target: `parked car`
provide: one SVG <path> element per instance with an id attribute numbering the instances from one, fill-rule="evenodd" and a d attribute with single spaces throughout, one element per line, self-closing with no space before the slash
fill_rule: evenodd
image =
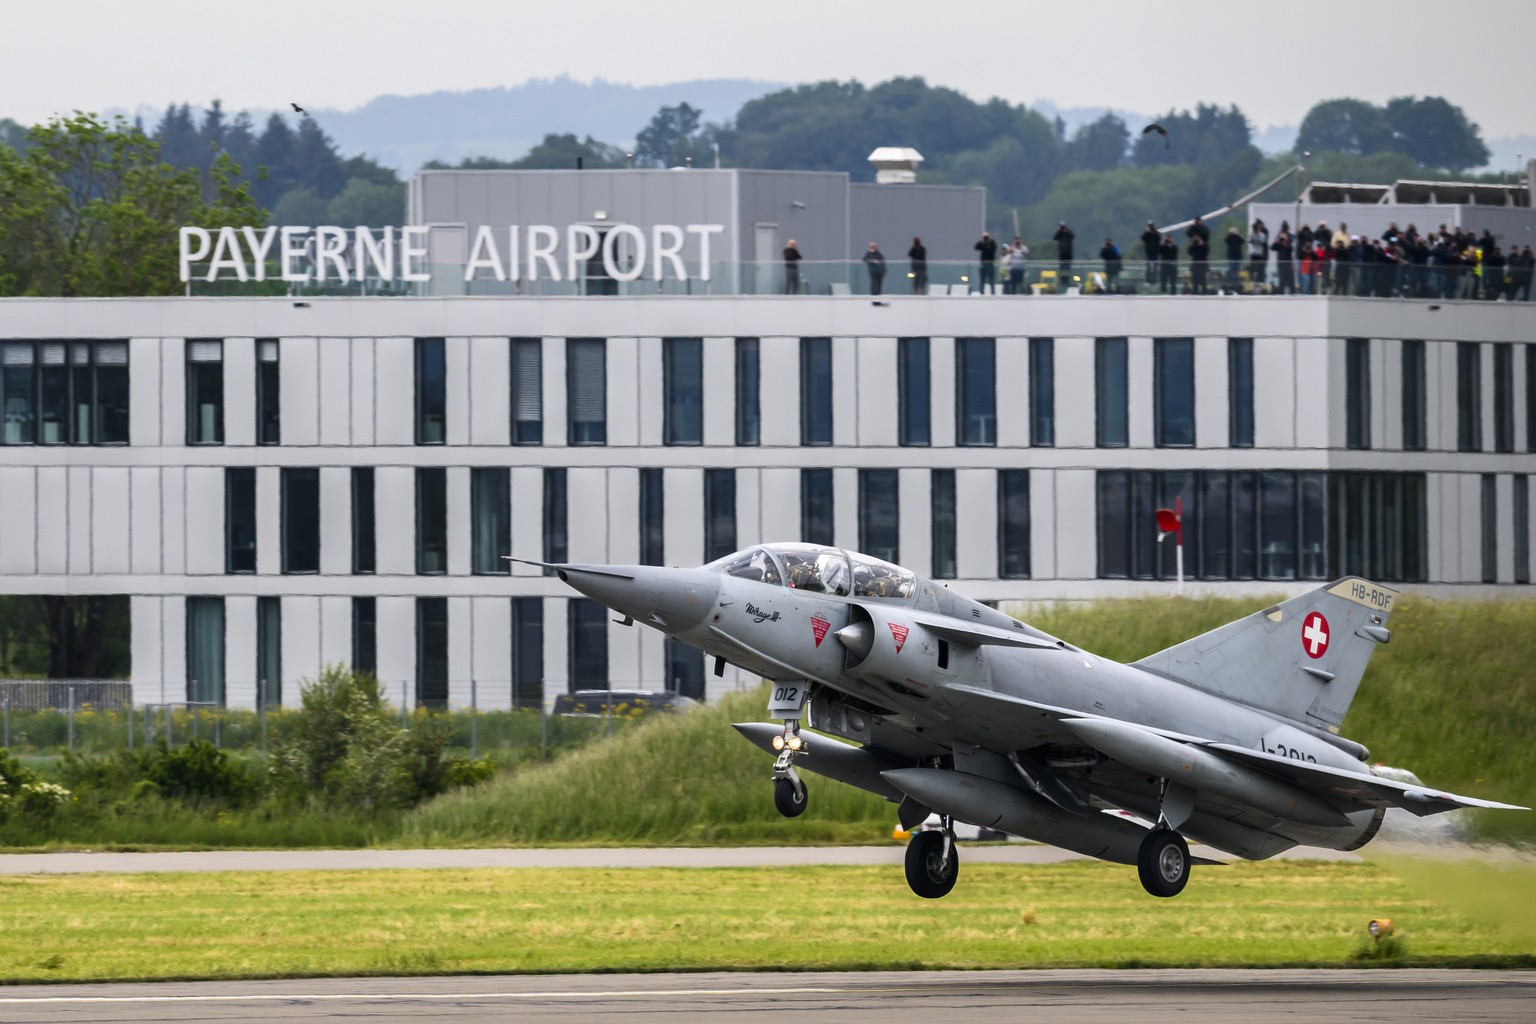
<path id="1" fill-rule="evenodd" d="M 555 700 L 553 714 L 571 717 L 632 717 L 657 713 L 675 713 L 697 705 L 698 701 L 670 691 L 584 689 L 558 695 Z"/>

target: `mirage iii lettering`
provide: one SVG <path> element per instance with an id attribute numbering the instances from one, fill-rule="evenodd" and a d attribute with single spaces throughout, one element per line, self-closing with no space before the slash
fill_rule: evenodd
<path id="1" fill-rule="evenodd" d="M 1262 860 L 1299 844 L 1354 850 L 1372 840 L 1390 806 L 1422 816 L 1465 807 L 1525 809 L 1430 789 L 1399 770 L 1369 766 L 1367 748 L 1337 734 L 1374 649 L 1391 638 L 1386 625 L 1396 593 L 1361 579 L 1339 580 L 1127 665 L 1103 659 L 886 561 L 832 547 L 787 543 L 751 547 L 697 569 L 564 564 L 546 566 L 581 593 L 711 655 L 773 681 L 768 722 L 737 724 L 743 736 L 776 757 L 773 773 L 776 806 L 787 816 L 802 814 L 808 798 L 802 770 L 874 792 L 897 804 L 897 818 L 909 828 L 937 812 L 943 828 L 915 832 L 906 854 L 906 880 L 917 895 L 932 898 L 948 894 L 959 875 L 953 822 L 967 822 L 1136 867 L 1143 887 L 1154 896 L 1173 897 L 1185 888 L 1192 862 L 1185 836 L 1241 858 Z M 747 607 L 747 617 L 719 614 L 732 605 Z M 802 735 L 802 724 L 833 738 Z"/>

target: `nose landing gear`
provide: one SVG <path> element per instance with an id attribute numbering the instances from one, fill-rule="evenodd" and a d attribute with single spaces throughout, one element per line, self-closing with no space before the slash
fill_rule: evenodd
<path id="1" fill-rule="evenodd" d="M 794 767 L 795 758 L 806 755 L 806 746 L 799 732 L 799 720 L 787 718 L 783 735 L 774 737 L 773 745 L 778 752 L 773 771 L 775 807 L 782 816 L 790 818 L 803 814 L 807 805 L 807 792 L 804 782 L 799 776 Z"/>

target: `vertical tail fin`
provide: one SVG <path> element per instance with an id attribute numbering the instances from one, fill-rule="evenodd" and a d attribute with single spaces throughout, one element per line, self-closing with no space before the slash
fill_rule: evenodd
<path id="1" fill-rule="evenodd" d="M 1398 592 L 1359 578 L 1346 578 L 1228 624 L 1138 661 L 1135 666 L 1244 704 L 1267 710 L 1292 720 L 1337 731 L 1353 699 L 1374 648 L 1390 639 L 1386 624 Z"/>

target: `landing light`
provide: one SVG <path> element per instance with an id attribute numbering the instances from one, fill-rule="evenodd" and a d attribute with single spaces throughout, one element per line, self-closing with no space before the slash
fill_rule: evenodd
<path id="1" fill-rule="evenodd" d="M 787 742 L 790 749 L 797 751 L 801 749 L 803 745 L 803 739 L 797 734 L 789 737 Z"/>
<path id="2" fill-rule="evenodd" d="M 775 751 L 779 751 L 783 749 L 785 745 L 785 739 L 783 735 L 775 735 L 772 739 L 772 745 Z"/>

